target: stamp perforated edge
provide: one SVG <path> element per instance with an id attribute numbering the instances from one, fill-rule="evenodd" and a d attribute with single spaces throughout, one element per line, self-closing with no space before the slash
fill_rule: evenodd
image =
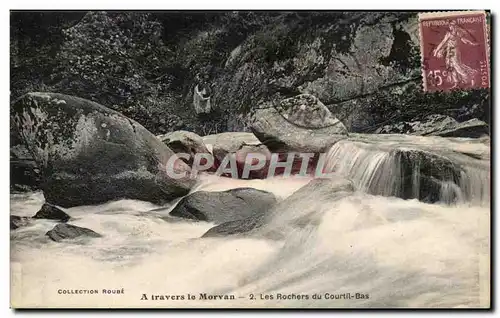
<path id="1" fill-rule="evenodd" d="M 484 18 L 484 22 L 483 29 L 485 34 L 484 36 L 485 40 L 487 60 L 488 76 L 488 88 L 492 87 L 491 86 L 490 51 L 490 41 L 488 29 L 486 23 L 486 18 L 487 14 L 486 10 L 472 10 L 468 11 L 447 11 L 425 12 L 421 12 L 418 14 L 419 34 L 420 53 L 421 61 L 421 72 L 423 91 L 427 93 L 427 81 L 423 67 L 424 62 L 424 58 L 423 54 L 424 48 L 423 41 L 422 26 L 421 22 L 424 20 L 433 18 L 458 16 L 483 14 Z"/>

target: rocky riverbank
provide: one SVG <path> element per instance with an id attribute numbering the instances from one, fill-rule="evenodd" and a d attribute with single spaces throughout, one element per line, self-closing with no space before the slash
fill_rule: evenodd
<path id="1" fill-rule="evenodd" d="M 426 124 L 427 130 L 415 130 L 410 134 L 360 134 L 348 132 L 344 125 L 313 95 L 301 95 L 283 100 L 280 104 L 259 110 L 252 120 L 252 133 L 238 132 L 206 136 L 199 136 L 192 132 L 178 131 L 165 135 L 155 136 L 139 124 L 117 112 L 95 103 L 67 95 L 47 93 L 29 93 L 15 102 L 12 108 L 12 120 L 23 144 L 11 150 L 19 152 L 20 147 L 25 147 L 39 173 L 36 177 L 28 178 L 27 185 L 39 185 L 48 206 L 34 218 L 53 218 L 57 214 L 63 223 L 68 221 L 63 212 L 56 213 L 46 210 L 68 207 L 99 204 L 122 199 L 135 199 L 172 207 L 169 218 L 182 218 L 221 223 L 218 227 L 208 232 L 207 236 L 246 232 L 265 223 L 265 215 L 272 214 L 276 200 L 272 194 L 251 189 L 208 194 L 196 189 L 197 177 L 192 177 L 193 159 L 175 158 L 177 154 L 184 153 L 195 158 L 197 154 L 212 155 L 211 166 L 204 169 L 203 174 L 211 174 L 231 165 L 229 158 L 234 158 L 234 173 L 221 174 L 227 178 L 260 179 L 282 177 L 283 181 L 296 177 L 318 177 L 318 169 L 331 175 L 314 188 L 319 191 L 337 192 L 331 186 L 339 179 L 351 183 L 353 190 L 379 195 L 421 200 L 425 202 L 445 204 L 472 203 L 482 205 L 488 204 L 490 196 L 489 172 L 490 166 L 489 138 L 485 130 L 478 138 L 478 129 L 471 133 L 471 138 L 463 137 L 467 130 L 460 130 L 460 137 L 442 137 L 427 133 L 418 137 L 420 131 L 445 131 L 449 136 L 453 123 Z M 266 163 L 244 174 L 245 166 L 258 154 Z M 185 172 L 187 177 L 179 179 L 168 175 L 166 168 L 173 156 L 175 171 Z M 277 168 L 269 175 L 270 162 L 275 153 Z M 10 222 L 12 229 L 30 222 L 15 220 Z M 12 181 L 27 180 L 23 173 L 23 178 L 15 177 Z M 18 191 L 20 186 L 15 183 L 11 186 Z M 304 154 L 310 154 L 306 161 L 302 158 Z M 288 172 L 285 162 L 291 163 Z"/>

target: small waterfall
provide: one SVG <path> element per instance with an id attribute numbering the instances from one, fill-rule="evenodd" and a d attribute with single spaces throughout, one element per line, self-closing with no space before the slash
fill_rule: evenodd
<path id="1" fill-rule="evenodd" d="M 389 152 L 381 151 L 370 147 L 366 147 L 361 143 L 349 141 L 341 141 L 332 146 L 327 155 L 325 167 L 325 172 L 336 172 L 353 181 L 357 189 L 366 192 L 386 196 L 395 195 L 394 191 L 399 192 L 396 188 L 396 180 L 400 178 L 399 169 L 395 169 L 397 164 Z"/>
<path id="2" fill-rule="evenodd" d="M 406 199 L 411 199 L 415 198 L 427 202 L 441 202 L 449 204 L 463 202 L 470 202 L 476 204 L 487 204 L 489 200 L 489 170 L 482 160 L 482 165 L 475 164 L 478 160 L 457 152 L 444 152 L 417 144 L 413 146 L 385 143 L 377 144 L 355 140 L 342 140 L 331 147 L 327 155 L 325 172 L 336 172 L 353 181 L 358 190 L 372 194 L 387 196 L 394 196 Z"/>
<path id="3" fill-rule="evenodd" d="M 474 167 L 465 167 L 461 173 L 460 184 L 459 182 L 460 188 L 466 198 L 473 203 L 482 204 L 489 202 L 490 198 L 490 171 L 488 171 Z"/>
<path id="4" fill-rule="evenodd" d="M 456 184 L 452 182 L 448 181 L 444 181 L 446 182 L 442 182 L 441 187 L 440 198 L 440 202 L 447 204 L 458 203 L 464 203 L 464 199 L 461 188 Z"/>

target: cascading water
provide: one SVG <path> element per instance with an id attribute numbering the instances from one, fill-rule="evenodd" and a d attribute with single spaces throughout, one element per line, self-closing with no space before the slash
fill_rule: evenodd
<path id="1" fill-rule="evenodd" d="M 326 172 L 335 172 L 354 181 L 358 189 L 364 192 L 379 195 L 400 197 L 406 199 L 414 198 L 428 202 L 442 201 L 446 203 L 471 202 L 478 204 L 487 204 L 489 200 L 490 181 L 489 172 L 489 161 L 471 157 L 469 152 L 464 153 L 457 141 L 468 142 L 457 139 L 453 140 L 437 137 L 418 137 L 406 136 L 402 141 L 398 135 L 397 144 L 390 138 L 394 135 L 387 135 L 386 140 L 380 140 L 378 136 L 376 140 L 362 139 L 359 135 L 351 140 L 342 140 L 332 146 L 327 155 L 325 168 Z M 475 151 L 490 149 L 483 144 L 477 144 Z"/>
<path id="2" fill-rule="evenodd" d="M 472 167 L 464 167 L 464 169 L 461 173 L 461 177 L 459 186 L 461 191 L 465 198 L 470 201 L 475 203 L 482 204 L 489 204 L 490 198 L 490 171 L 482 168 Z"/>
<path id="3" fill-rule="evenodd" d="M 360 191 L 387 196 L 393 195 L 397 191 L 395 182 L 399 177 L 399 168 L 395 159 L 389 152 L 364 147 L 364 144 L 347 141 L 340 141 L 331 148 L 327 156 L 325 168 L 325 172 L 335 172 L 352 180 Z"/>

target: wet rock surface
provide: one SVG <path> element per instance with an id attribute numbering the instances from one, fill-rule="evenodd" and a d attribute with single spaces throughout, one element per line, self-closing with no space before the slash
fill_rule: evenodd
<path id="1" fill-rule="evenodd" d="M 11 215 L 10 218 L 10 230 L 14 230 L 20 227 L 22 227 L 28 225 L 30 222 L 30 218 L 26 217 L 23 217 L 15 215 Z"/>
<path id="2" fill-rule="evenodd" d="M 489 198 L 489 183 L 490 151 L 489 146 L 485 145 L 483 139 L 455 138 L 446 138 L 435 136 L 426 137 L 397 134 L 378 135 L 370 134 L 352 134 L 348 140 L 341 141 L 332 148 L 328 155 L 328 171 L 333 171 L 353 180 L 357 186 L 362 191 L 377 195 L 399 197 L 405 199 L 417 199 L 424 202 L 433 203 L 439 202 L 448 203 L 473 200 L 483 202 Z"/>
<path id="3" fill-rule="evenodd" d="M 46 233 L 49 238 L 54 241 L 59 242 L 65 239 L 72 239 L 83 236 L 98 238 L 103 236 L 97 233 L 90 229 L 76 226 L 68 224 L 57 224 L 54 228 Z"/>
<path id="4" fill-rule="evenodd" d="M 53 93 L 28 93 L 13 103 L 11 118 L 20 138 L 33 155 L 45 178 L 42 187 L 46 200 L 63 207 L 96 204 L 121 198 L 128 198 L 148 201 L 160 204 L 177 197 L 187 194 L 194 180 L 175 180 L 166 175 L 165 168 L 169 159 L 174 152 L 138 123 L 117 112 L 96 103 L 77 97 Z M 189 167 L 178 159 L 174 164 L 176 171 L 189 171 Z"/>
<path id="5" fill-rule="evenodd" d="M 282 100 L 277 106 L 257 110 L 252 126 L 252 130 L 259 140 L 268 147 L 270 151 L 275 152 L 295 151 L 309 153 L 320 153 L 326 151 L 331 145 L 344 138 L 347 134 L 347 129 L 315 96 L 304 94 L 287 99 Z"/>
<path id="6" fill-rule="evenodd" d="M 172 150 L 176 153 L 182 153 L 189 154 L 190 158 L 188 159 L 180 158 L 185 162 L 191 166 L 193 162 L 194 156 L 198 153 L 210 154 L 210 152 L 204 143 L 203 138 L 196 134 L 192 132 L 186 131 L 176 131 L 163 135 L 157 137 Z"/>
<path id="7" fill-rule="evenodd" d="M 243 132 L 226 132 L 218 134 L 204 136 L 203 139 L 205 143 L 211 145 L 212 151 L 216 161 L 219 163 L 224 159 L 227 154 L 234 153 L 246 145 L 251 146 L 262 144 L 253 133 Z"/>
<path id="8" fill-rule="evenodd" d="M 272 218 L 277 217 L 281 214 L 285 215 L 289 211 L 293 210 L 300 202 L 302 202 L 312 195 L 318 198 L 318 202 L 325 200 L 330 200 L 333 202 L 338 199 L 351 194 L 354 190 L 353 183 L 349 180 L 341 178 L 320 178 L 311 181 L 306 185 L 299 189 L 290 196 L 277 204 L 267 213 L 262 213 L 256 214 L 244 219 L 225 222 L 214 227 L 207 231 L 202 237 L 221 237 L 231 235 L 236 235 L 250 232 L 258 229 L 266 225 Z M 309 208 L 312 212 L 316 208 L 313 203 Z M 291 222 L 294 223 L 300 223 L 300 220 Z"/>
<path id="9" fill-rule="evenodd" d="M 24 192 L 33 191 L 39 189 L 42 181 L 41 171 L 38 167 L 36 162 L 25 146 L 18 144 L 10 148 L 10 187 L 12 191 L 19 192 Z"/>
<path id="10" fill-rule="evenodd" d="M 236 235 L 246 233 L 258 228 L 263 225 L 264 219 L 264 214 L 260 214 L 251 217 L 239 220 L 225 222 L 210 229 L 204 234 L 201 236 L 206 238 L 211 237 L 223 237 L 231 235 Z"/>
<path id="11" fill-rule="evenodd" d="M 489 135 L 489 127 L 486 123 L 475 118 L 464 122 L 458 122 L 449 116 L 439 115 L 430 115 L 421 120 L 406 122 L 402 122 L 384 126 L 376 130 L 376 133 L 383 134 L 392 134 L 392 133 L 428 136 L 457 137 L 461 137 L 478 138 L 484 136 Z"/>
<path id="12" fill-rule="evenodd" d="M 171 216 L 220 223 L 231 221 L 244 219 L 251 216 L 264 213 L 270 209 L 276 202 L 275 196 L 268 192 L 250 188 L 237 188 L 226 191 L 216 192 L 197 191 L 183 198 L 170 213 Z"/>
<path id="13" fill-rule="evenodd" d="M 40 210 L 32 217 L 35 219 L 45 219 L 58 220 L 62 222 L 67 222 L 70 218 L 70 216 L 62 210 L 55 206 L 49 203 L 44 203 Z"/>

